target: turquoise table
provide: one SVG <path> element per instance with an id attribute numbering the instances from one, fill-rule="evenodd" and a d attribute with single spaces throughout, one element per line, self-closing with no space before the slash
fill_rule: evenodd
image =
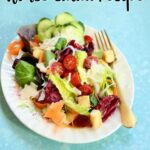
<path id="1" fill-rule="evenodd" d="M 16 36 L 16 30 L 22 25 L 35 23 L 42 17 L 48 17 L 52 18 L 61 11 L 68 11 L 72 13 L 80 20 L 89 25 L 94 27 L 99 30 L 105 28 L 108 32 L 112 40 L 121 50 L 126 57 L 132 69 L 135 81 L 135 99 L 133 109 L 137 116 L 138 123 L 135 129 L 127 129 L 122 127 L 116 132 L 114 134 L 103 140 L 88 144 L 75 145 L 59 143 L 49 140 L 40 136 L 26 128 L 13 114 L 6 103 L 2 92 L 0 89 L 0 150 L 58 150 L 122 150 L 149 150 L 150 148 L 149 144 L 150 140 L 150 21 L 149 17 L 150 13 L 150 0 L 143 0 L 141 3 L 137 0 L 130 2 L 130 12 L 126 11 L 125 2 L 106 1 L 102 2 L 84 2 L 56 2 L 52 0 L 30 3 L 29 0 L 24 0 L 15 5 L 10 3 L 5 0 L 1 0 L 0 3 L 0 62 L 2 58 L 8 43 Z"/>

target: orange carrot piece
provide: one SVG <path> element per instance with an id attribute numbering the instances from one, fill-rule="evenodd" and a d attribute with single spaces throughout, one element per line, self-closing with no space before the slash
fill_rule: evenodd
<path id="1" fill-rule="evenodd" d="M 51 72 L 50 67 L 49 69 L 47 69 L 46 73 L 48 76 Z"/>
<path id="2" fill-rule="evenodd" d="M 46 107 L 46 104 L 43 104 L 38 102 L 34 99 L 33 98 L 33 102 L 36 108 L 40 109 L 44 109 L 42 108 Z"/>
<path id="3" fill-rule="evenodd" d="M 40 54 L 39 59 L 39 63 L 45 62 L 44 61 L 44 51 L 41 51 Z"/>
<path id="4" fill-rule="evenodd" d="M 32 47 L 37 47 L 38 45 L 36 42 L 32 41 L 29 42 L 31 47 L 34 48 Z"/>
<path id="5" fill-rule="evenodd" d="M 19 54 L 20 50 L 24 47 L 24 45 L 22 41 L 23 40 L 17 40 L 15 41 L 14 41 L 8 45 L 8 51 L 10 55 L 15 55 L 15 56 Z"/>
<path id="6" fill-rule="evenodd" d="M 38 35 L 35 35 L 34 38 L 34 42 L 38 44 L 40 43 L 40 41 Z"/>
<path id="7" fill-rule="evenodd" d="M 116 96 L 118 95 L 117 86 L 115 85 L 113 89 L 113 95 L 117 95 Z"/>

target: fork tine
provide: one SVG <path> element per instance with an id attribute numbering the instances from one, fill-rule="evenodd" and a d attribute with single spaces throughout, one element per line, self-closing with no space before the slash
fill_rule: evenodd
<path id="1" fill-rule="evenodd" d="M 97 44 L 99 49 L 101 49 L 101 47 L 97 36 L 95 32 L 95 36 L 96 42 Z"/>
<path id="2" fill-rule="evenodd" d="M 110 40 L 106 31 L 105 29 L 104 32 L 106 36 L 108 43 L 110 47 L 110 49 L 114 50 L 113 49 L 113 47 Z"/>
<path id="3" fill-rule="evenodd" d="M 106 50 L 103 42 L 101 37 L 100 32 L 98 32 L 99 38 L 102 48 L 103 52 L 104 51 Z"/>
<path id="4" fill-rule="evenodd" d="M 102 31 L 101 32 L 103 38 L 104 44 L 106 48 L 106 50 L 109 50 L 110 49 L 108 43 L 106 39 L 105 33 Z"/>

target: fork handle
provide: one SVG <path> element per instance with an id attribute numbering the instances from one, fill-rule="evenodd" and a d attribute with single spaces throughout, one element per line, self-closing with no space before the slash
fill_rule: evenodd
<path id="1" fill-rule="evenodd" d="M 127 103 L 122 99 L 120 103 L 120 108 L 121 120 L 123 125 L 128 128 L 131 128 L 135 127 L 137 121 L 136 118 L 134 114 Z"/>

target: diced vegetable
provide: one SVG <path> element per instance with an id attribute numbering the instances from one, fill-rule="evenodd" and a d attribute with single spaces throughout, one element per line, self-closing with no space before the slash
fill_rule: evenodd
<path id="1" fill-rule="evenodd" d="M 79 87 L 81 85 L 81 81 L 80 76 L 78 72 L 73 72 L 75 73 L 72 73 L 71 77 L 71 81 L 72 85 L 76 86 L 74 87 Z"/>
<path id="2" fill-rule="evenodd" d="M 89 56 L 85 59 L 84 64 L 84 68 L 89 69 L 90 69 L 93 62 L 96 63 L 98 63 L 98 58 L 94 56 Z"/>
<path id="3" fill-rule="evenodd" d="M 34 78 L 35 72 L 35 67 L 32 65 L 26 62 L 21 60 L 16 66 L 15 69 L 15 76 L 16 80 L 19 85 L 24 86 L 26 84 L 28 84 L 32 82 Z"/>
<path id="4" fill-rule="evenodd" d="M 91 94 L 90 96 L 90 100 L 92 107 L 95 107 L 98 103 L 98 101 L 94 94 Z"/>
<path id="5" fill-rule="evenodd" d="M 90 108 L 90 101 L 89 96 L 79 96 L 81 97 L 77 97 L 77 100 L 79 105 L 84 106 L 88 108 Z"/>
<path id="6" fill-rule="evenodd" d="M 85 35 L 84 37 L 85 43 L 89 43 L 93 42 L 93 38 L 90 36 L 89 35 Z"/>
<path id="7" fill-rule="evenodd" d="M 65 70 L 65 69 L 62 63 L 60 62 L 54 62 L 51 66 L 50 68 L 51 72 L 55 74 L 56 73 L 60 74 L 58 75 L 63 75 Z"/>
<path id="8" fill-rule="evenodd" d="M 104 52 L 104 58 L 105 62 L 110 63 L 114 62 L 115 58 L 114 52 L 111 50 L 107 50 L 105 51 Z"/>
<path id="9" fill-rule="evenodd" d="M 63 50 L 67 43 L 67 42 L 66 38 L 59 38 L 55 46 L 55 49 L 58 50 Z"/>
<path id="10" fill-rule="evenodd" d="M 66 117 L 66 114 L 62 111 L 63 105 L 64 107 L 64 102 L 62 101 L 60 101 L 56 103 L 52 103 L 49 107 L 44 116 L 44 117 L 52 120 L 55 124 L 59 126 L 63 125 L 68 124 Z"/>
<path id="11" fill-rule="evenodd" d="M 44 56 L 45 66 L 48 66 L 50 62 L 50 61 L 56 57 L 56 55 L 50 51 L 45 51 Z"/>
<path id="12" fill-rule="evenodd" d="M 39 63 L 43 63 L 44 61 L 44 51 L 41 51 L 39 57 Z"/>
<path id="13" fill-rule="evenodd" d="M 70 71 L 75 69 L 77 65 L 77 58 L 76 60 L 75 56 L 68 54 L 70 55 L 68 55 L 64 58 L 63 63 L 66 69 Z"/>
<path id="14" fill-rule="evenodd" d="M 90 118 L 92 125 L 93 128 L 96 129 L 102 126 L 102 116 L 100 111 L 98 110 L 92 110 L 90 114 Z"/>
<path id="15" fill-rule="evenodd" d="M 47 105 L 48 104 L 44 104 L 39 102 L 35 99 L 33 98 L 32 100 L 36 108 L 40 109 L 44 109 Z"/>
<path id="16" fill-rule="evenodd" d="M 82 93 L 82 95 L 90 95 L 93 91 L 92 87 L 86 84 L 85 85 L 81 85 L 79 88 L 79 89 Z"/>
<path id="17" fill-rule="evenodd" d="M 16 57 L 23 48 L 24 46 L 24 43 L 21 41 L 23 40 L 15 40 L 17 41 L 13 41 L 13 42 L 9 44 L 8 49 L 8 51 L 10 55 L 15 55 Z"/>
<path id="18" fill-rule="evenodd" d="M 38 60 L 40 56 L 42 50 L 40 48 L 36 47 L 34 47 L 33 50 L 33 57 L 37 58 Z"/>
<path id="19" fill-rule="evenodd" d="M 102 113 L 102 118 L 103 122 L 107 120 L 109 116 L 110 117 L 116 109 L 118 104 L 119 104 L 120 100 L 119 101 L 119 97 L 113 95 L 109 95 L 109 96 L 104 97 L 99 103 L 96 107 L 96 109 L 100 110 Z"/>

